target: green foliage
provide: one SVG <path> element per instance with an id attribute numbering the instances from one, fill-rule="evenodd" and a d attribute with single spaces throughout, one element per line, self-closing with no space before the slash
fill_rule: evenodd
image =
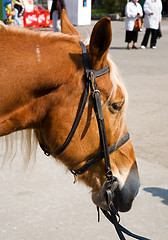
<path id="1" fill-rule="evenodd" d="M 92 14 L 107 14 L 110 13 L 106 10 L 108 9 L 99 8 L 92 8 Z"/>
<path id="2" fill-rule="evenodd" d="M 104 0 L 105 4 L 105 8 L 107 9 L 109 13 L 114 13 L 119 12 L 123 13 L 125 8 L 125 6 L 127 2 L 127 0 Z"/>
<path id="3" fill-rule="evenodd" d="M 3 0 L 0 0 L 0 20 L 3 21 Z"/>
<path id="4" fill-rule="evenodd" d="M 98 9 L 103 12 L 110 13 L 108 14 L 113 13 L 122 13 L 120 14 L 124 15 L 125 6 L 127 2 L 127 0 L 102 0 L 104 1 L 96 0 L 98 1 L 93 1 L 94 5 L 93 3 L 93 9 Z"/>

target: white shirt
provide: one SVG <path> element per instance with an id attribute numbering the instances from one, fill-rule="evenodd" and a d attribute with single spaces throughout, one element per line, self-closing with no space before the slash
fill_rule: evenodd
<path id="1" fill-rule="evenodd" d="M 144 4 L 144 10 L 145 14 L 144 21 L 144 26 L 145 28 L 158 29 L 159 25 L 159 21 L 160 23 L 162 16 L 161 18 L 162 5 L 161 0 L 146 0 Z M 153 15 L 150 15 L 150 13 L 153 13 Z"/>
<path id="2" fill-rule="evenodd" d="M 125 8 L 126 22 L 126 30 L 131 31 L 133 31 L 135 22 L 136 18 L 137 20 L 137 16 L 138 12 L 142 17 L 143 14 L 141 5 L 138 3 L 135 4 L 132 0 L 131 2 L 129 2 L 127 3 Z"/>

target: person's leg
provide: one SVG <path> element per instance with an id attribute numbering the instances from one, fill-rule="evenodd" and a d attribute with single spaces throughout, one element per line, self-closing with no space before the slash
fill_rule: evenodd
<path id="1" fill-rule="evenodd" d="M 14 8 L 15 13 L 14 20 L 14 25 L 19 25 L 20 26 L 21 25 L 20 21 L 18 17 L 18 9 Z"/>
<path id="2" fill-rule="evenodd" d="M 131 31 L 126 31 L 125 40 L 126 43 L 127 41 L 127 49 L 130 49 L 131 37 Z"/>
<path id="3" fill-rule="evenodd" d="M 148 29 L 148 27 L 145 32 L 145 34 L 142 42 L 141 45 L 142 46 L 146 47 L 148 43 L 149 38 L 151 30 L 152 29 Z"/>
<path id="4" fill-rule="evenodd" d="M 138 31 L 134 31 L 133 29 L 132 36 L 133 44 L 132 48 L 134 49 L 138 49 L 136 45 L 136 44 L 138 37 Z"/>
<path id="5" fill-rule="evenodd" d="M 58 19 L 57 22 L 57 26 L 58 32 L 61 32 L 61 19 Z"/>
<path id="6" fill-rule="evenodd" d="M 53 22 L 54 32 L 58 32 L 59 31 L 57 27 L 58 17 L 57 11 L 53 11 L 52 16 Z"/>
<path id="7" fill-rule="evenodd" d="M 157 30 L 156 29 L 152 29 L 151 32 L 152 33 L 150 45 L 151 48 L 156 48 L 157 36 Z"/>

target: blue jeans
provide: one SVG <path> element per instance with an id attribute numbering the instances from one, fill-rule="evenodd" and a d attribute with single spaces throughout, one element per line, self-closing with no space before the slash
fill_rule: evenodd
<path id="1" fill-rule="evenodd" d="M 18 14 L 18 10 L 15 8 L 14 7 L 15 12 L 14 21 L 14 25 L 20 25 L 18 26 L 22 27 L 22 24 L 19 18 Z"/>
<path id="2" fill-rule="evenodd" d="M 11 3 L 11 0 L 3 0 L 3 19 L 6 20 L 7 20 L 7 17 L 6 6 Z"/>
<path id="3" fill-rule="evenodd" d="M 54 32 L 60 32 L 61 31 L 60 18 L 59 20 L 57 11 L 53 11 L 52 15 L 54 30 Z"/>

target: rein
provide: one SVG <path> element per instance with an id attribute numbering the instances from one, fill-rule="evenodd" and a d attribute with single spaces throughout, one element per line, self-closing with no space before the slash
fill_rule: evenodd
<path id="1" fill-rule="evenodd" d="M 107 66 L 97 71 L 90 69 L 89 64 L 89 59 L 85 44 L 83 42 L 79 42 L 82 48 L 83 53 L 83 57 L 85 69 L 85 75 L 86 83 L 82 102 L 81 107 L 77 114 L 70 132 L 68 136 L 60 149 L 58 149 L 55 153 L 51 153 L 45 150 L 44 146 L 41 143 L 40 145 L 44 152 L 47 156 L 51 155 L 56 157 L 64 151 L 69 144 L 71 140 L 74 135 L 79 123 L 83 113 L 87 100 L 89 94 L 89 90 L 91 87 L 92 97 L 94 102 L 94 106 L 98 124 L 102 151 L 101 153 L 89 160 L 80 168 L 76 170 L 71 170 L 71 172 L 74 176 L 76 180 L 77 175 L 81 175 L 86 171 L 92 166 L 104 158 L 105 160 L 105 164 L 106 180 L 104 184 L 106 186 L 105 193 L 105 197 L 110 211 L 108 211 L 101 209 L 101 210 L 106 217 L 114 226 L 120 239 L 121 240 L 125 240 L 124 233 L 136 239 L 143 240 L 149 240 L 149 239 L 141 237 L 130 232 L 118 223 L 117 217 L 120 219 L 119 215 L 113 203 L 113 198 L 115 190 L 118 188 L 118 182 L 117 178 L 113 175 L 111 167 L 109 155 L 118 149 L 128 141 L 130 137 L 129 133 L 127 131 L 126 135 L 117 142 L 110 147 L 109 148 L 106 135 L 106 131 L 103 114 L 101 104 L 101 95 L 99 90 L 97 89 L 96 78 L 105 74 L 110 71 L 109 66 Z M 98 220 L 99 218 L 99 207 L 97 207 L 98 211 Z"/>

